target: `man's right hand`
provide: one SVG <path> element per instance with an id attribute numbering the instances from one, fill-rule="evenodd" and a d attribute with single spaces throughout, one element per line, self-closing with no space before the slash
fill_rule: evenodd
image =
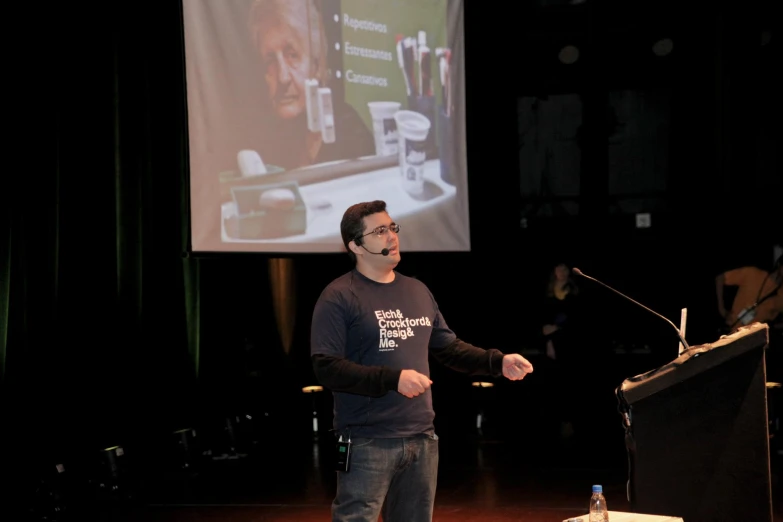
<path id="1" fill-rule="evenodd" d="M 398 383 L 398 392 L 406 397 L 411 398 L 415 397 L 423 393 L 431 386 L 432 382 L 428 377 L 414 370 L 402 370 Z"/>

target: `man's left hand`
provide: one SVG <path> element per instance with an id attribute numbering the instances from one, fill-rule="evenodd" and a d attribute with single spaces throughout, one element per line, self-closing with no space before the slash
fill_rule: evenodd
<path id="1" fill-rule="evenodd" d="M 518 354 L 508 354 L 503 357 L 502 366 L 502 375 L 510 380 L 521 380 L 528 374 L 533 372 L 533 365 L 525 358 Z"/>

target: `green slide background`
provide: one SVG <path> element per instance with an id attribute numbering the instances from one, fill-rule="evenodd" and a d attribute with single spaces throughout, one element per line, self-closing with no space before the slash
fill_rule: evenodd
<path id="1" fill-rule="evenodd" d="M 445 47 L 447 40 L 447 0 L 342 0 L 342 12 L 352 18 L 386 24 L 388 30 L 386 34 L 355 29 L 342 25 L 343 48 L 346 41 L 355 46 L 392 52 L 392 62 L 343 54 L 343 64 L 342 77 L 345 89 L 345 100 L 357 110 L 368 127 L 372 130 L 372 123 L 367 103 L 371 101 L 396 101 L 402 103 L 402 108 L 407 108 L 407 96 L 403 76 L 397 58 L 395 38 L 397 34 L 417 38 L 420 30 L 427 31 L 427 45 L 431 51 L 431 73 L 433 81 L 433 89 L 437 102 L 441 103 L 440 79 L 438 61 L 435 55 L 435 47 Z M 348 69 L 357 74 L 388 78 L 388 87 L 350 83 L 344 78 Z"/>

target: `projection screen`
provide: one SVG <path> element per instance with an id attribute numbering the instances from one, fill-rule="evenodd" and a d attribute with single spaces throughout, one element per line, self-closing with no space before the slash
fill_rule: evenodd
<path id="1" fill-rule="evenodd" d="M 401 225 L 400 242 L 403 251 L 470 251 L 465 125 L 463 0 L 183 0 L 189 143 L 191 242 L 193 252 L 243 252 L 312 253 L 344 251 L 338 227 L 345 209 L 359 201 L 386 200 L 391 217 Z"/>

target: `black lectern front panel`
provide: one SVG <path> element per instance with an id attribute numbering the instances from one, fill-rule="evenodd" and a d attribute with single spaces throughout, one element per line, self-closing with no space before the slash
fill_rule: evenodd
<path id="1" fill-rule="evenodd" d="M 771 488 L 764 357 L 768 331 L 766 325 L 752 325 L 713 344 L 694 347 L 671 363 L 650 372 L 625 381 L 617 392 L 621 407 L 628 412 L 626 438 L 630 461 L 629 496 L 633 512 L 678 516 L 689 522 L 772 521 Z"/>

